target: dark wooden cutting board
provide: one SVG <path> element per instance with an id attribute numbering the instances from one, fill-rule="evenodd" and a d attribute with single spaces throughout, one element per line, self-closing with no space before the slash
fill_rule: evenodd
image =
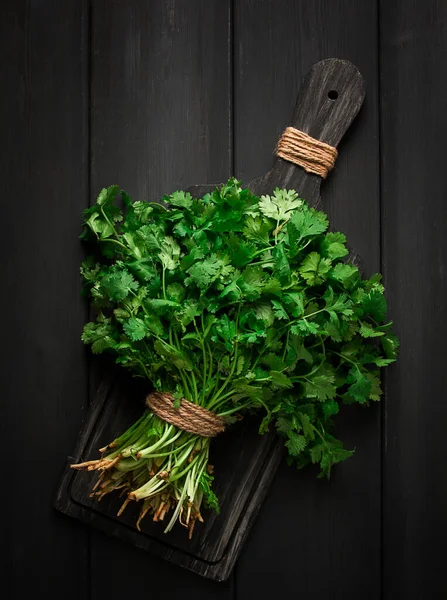
<path id="1" fill-rule="evenodd" d="M 99 449 L 123 431 L 141 414 L 149 385 L 130 377 L 113 366 L 111 377 L 101 383 L 79 437 L 77 447 L 73 455 L 68 458 L 55 501 L 55 507 L 62 512 L 206 577 L 220 581 L 228 578 L 284 454 L 282 441 L 273 433 L 258 435 L 259 424 L 255 418 L 246 418 L 212 442 L 211 462 L 215 468 L 215 491 L 220 500 L 221 509 L 220 516 L 204 510 L 205 524 L 196 527 L 192 541 L 187 538 L 184 528 L 177 526 L 167 536 L 163 532 L 163 523 L 153 523 L 149 517 L 143 520 L 141 533 L 135 528 L 139 507 L 130 505 L 121 517 L 115 516 L 123 500 L 112 495 L 99 502 L 89 496 L 96 477 L 90 473 L 70 469 L 69 464 L 97 458 Z M 306 76 L 301 87 L 291 125 L 332 146 L 337 146 L 360 109 L 365 95 L 364 81 L 358 70 L 350 62 L 334 59 L 318 62 Z M 258 195 L 268 193 L 277 187 L 294 189 L 314 207 L 320 204 L 320 177 L 308 173 L 293 164 L 277 158 L 271 171 L 249 184 L 250 189 Z M 214 184 L 190 187 L 190 191 L 196 198 L 215 188 Z M 359 258 L 351 252 L 350 261 L 359 264 Z"/>

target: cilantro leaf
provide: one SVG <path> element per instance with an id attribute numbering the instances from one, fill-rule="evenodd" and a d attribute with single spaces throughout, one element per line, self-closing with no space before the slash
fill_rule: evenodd
<path id="1" fill-rule="evenodd" d="M 147 328 L 143 320 L 137 318 L 131 317 L 124 323 L 123 327 L 125 332 L 129 337 L 133 341 L 137 341 L 141 340 L 146 336 Z"/>
<path id="2" fill-rule="evenodd" d="M 189 276 L 185 281 L 185 285 L 190 285 L 193 281 L 200 289 L 207 289 L 218 276 L 220 271 L 224 265 L 223 261 L 214 254 L 212 254 L 209 258 L 196 262 L 193 266 L 189 268 L 187 272 Z"/>
<path id="3" fill-rule="evenodd" d="M 291 332 L 296 335 L 300 335 L 305 336 L 318 334 L 319 330 L 319 325 L 310 321 L 306 319 L 301 319 L 294 324 L 291 328 Z"/>
<path id="4" fill-rule="evenodd" d="M 282 388 L 290 388 L 294 386 L 288 376 L 283 373 L 279 371 L 271 370 L 269 374 L 275 386 Z"/>
<path id="5" fill-rule="evenodd" d="M 386 356 L 387 358 L 395 360 L 396 359 L 399 347 L 399 342 L 397 337 L 391 333 L 387 333 L 384 337 L 381 338 L 381 342 Z"/>
<path id="6" fill-rule="evenodd" d="M 361 336 L 365 338 L 369 338 L 378 337 L 385 335 L 385 332 L 379 330 L 368 323 L 360 321 L 360 329 L 359 331 Z"/>
<path id="7" fill-rule="evenodd" d="M 269 195 L 260 196 L 259 205 L 259 209 L 263 215 L 276 221 L 279 222 L 289 219 L 293 210 L 302 206 L 303 202 L 295 191 L 276 188 L 273 193 L 273 196 Z"/>
<path id="8" fill-rule="evenodd" d="M 313 286 L 320 285 L 327 278 L 327 274 L 331 267 L 331 263 L 329 259 L 320 257 L 322 256 L 316 252 L 310 252 L 303 261 L 299 269 L 301 275 L 308 285 Z"/>
<path id="9" fill-rule="evenodd" d="M 243 232 L 246 238 L 251 241 L 257 243 L 267 246 L 269 242 L 270 233 L 272 229 L 271 225 L 265 220 L 260 217 L 253 217 L 251 216 L 246 219 L 245 226 Z"/>
<path id="10" fill-rule="evenodd" d="M 101 292 L 109 297 L 112 301 L 120 301 L 125 299 L 132 291 L 136 291 L 138 288 L 138 283 L 134 280 L 133 276 L 124 270 L 117 269 L 113 269 L 100 280 L 100 286 Z"/>
<path id="11" fill-rule="evenodd" d="M 314 398 L 319 401 L 332 400 L 336 396 L 335 378 L 333 374 L 329 373 L 324 373 L 318 374 L 318 372 L 309 379 L 306 379 L 304 386 L 304 395 L 308 398 Z"/>
<path id="12" fill-rule="evenodd" d="M 346 289 L 350 289 L 353 284 L 358 277 L 358 268 L 348 264 L 338 263 L 331 270 L 329 274 L 330 278 L 339 282 L 343 284 Z"/>
<path id="13" fill-rule="evenodd" d="M 307 444 L 306 437 L 302 435 L 297 434 L 293 432 L 291 432 L 288 439 L 285 444 L 289 451 L 292 456 L 296 456 L 303 451 Z"/>
<path id="14" fill-rule="evenodd" d="M 119 191 L 119 185 L 112 185 L 107 188 L 103 188 L 99 194 L 97 200 L 97 205 L 104 208 L 106 206 L 114 202 L 115 198 Z"/>
<path id="15" fill-rule="evenodd" d="M 351 368 L 351 369 L 346 380 L 349 385 L 348 392 L 349 396 L 359 403 L 365 403 L 369 398 L 372 391 L 372 383 L 365 373 L 364 373 L 355 366 Z"/>
<path id="16" fill-rule="evenodd" d="M 180 247 L 176 241 L 172 237 L 168 236 L 163 239 L 161 246 L 161 250 L 159 256 L 161 262 L 164 268 L 170 270 L 174 270 L 178 264 L 179 260 L 180 252 Z"/>
<path id="17" fill-rule="evenodd" d="M 193 201 L 191 194 L 188 192 L 180 191 L 176 191 L 171 194 L 168 198 L 168 202 L 172 205 L 177 207 L 186 208 L 188 209 L 192 207 Z"/>
<path id="18" fill-rule="evenodd" d="M 386 316 L 387 306 L 385 298 L 379 290 L 374 289 L 364 296 L 362 302 L 362 307 L 365 314 L 372 316 L 375 320 L 380 322 L 384 321 Z"/>
<path id="19" fill-rule="evenodd" d="M 114 338 L 114 330 L 109 319 L 105 319 L 98 322 L 89 322 L 84 327 L 81 340 L 86 344 L 90 344 L 92 348 L 92 352 L 95 354 L 100 354 L 106 350 L 114 348 L 116 342 Z"/>
<path id="20" fill-rule="evenodd" d="M 314 209 L 308 209 L 307 207 L 302 210 L 295 211 L 287 224 L 287 229 L 291 255 L 296 256 L 300 250 L 300 242 L 305 238 L 318 235 L 324 233 L 328 226 L 328 221 L 326 216 L 323 212 L 317 211 Z"/>
<path id="21" fill-rule="evenodd" d="M 346 246 L 346 237 L 342 234 L 338 232 L 332 232 L 326 234 L 323 239 L 321 243 L 320 249 L 322 256 L 323 256 L 332 260 L 342 258 L 350 254 Z"/>
<path id="22" fill-rule="evenodd" d="M 274 316 L 278 319 L 289 319 L 289 315 L 280 302 L 276 300 L 272 300 L 271 302 L 273 307 Z"/>
<path id="23" fill-rule="evenodd" d="M 287 281 L 290 275 L 290 265 L 286 253 L 285 248 L 283 243 L 279 243 L 281 244 L 276 245 L 273 251 L 274 265 L 274 271 L 280 282 L 284 282 Z"/>
<path id="24" fill-rule="evenodd" d="M 275 317 L 274 312 L 272 308 L 269 304 L 263 303 L 257 305 L 254 310 L 257 319 L 261 320 L 266 328 L 273 324 Z"/>
<path id="25" fill-rule="evenodd" d="M 291 312 L 292 316 L 297 317 L 301 317 L 304 313 L 304 294 L 297 292 L 290 292 L 284 294 L 284 299 L 286 303 L 292 305 Z"/>

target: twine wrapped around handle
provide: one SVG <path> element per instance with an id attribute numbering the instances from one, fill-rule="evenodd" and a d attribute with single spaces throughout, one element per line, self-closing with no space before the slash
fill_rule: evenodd
<path id="1" fill-rule="evenodd" d="M 214 437 L 225 430 L 225 423 L 223 418 L 205 408 L 198 405 L 185 399 L 181 399 L 179 408 L 174 408 L 174 399 L 172 394 L 163 392 L 151 392 L 146 399 L 146 404 L 151 411 L 161 419 L 185 431 L 205 437 Z"/>
<path id="2" fill-rule="evenodd" d="M 308 172 L 316 174 L 325 179 L 331 169 L 333 169 L 338 153 L 336 148 L 317 139 L 293 127 L 287 127 L 278 142 L 276 150 L 276 155 L 281 158 L 297 165 L 301 167 Z"/>

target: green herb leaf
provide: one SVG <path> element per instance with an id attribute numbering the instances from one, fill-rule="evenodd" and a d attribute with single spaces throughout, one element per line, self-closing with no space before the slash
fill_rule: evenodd
<path id="1" fill-rule="evenodd" d="M 131 317 L 124 323 L 123 327 L 125 332 L 129 337 L 133 341 L 137 341 L 141 340 L 146 336 L 147 328 L 143 320 L 136 318 Z"/>
<path id="2" fill-rule="evenodd" d="M 331 263 L 329 259 L 323 258 L 316 252 L 311 252 L 303 261 L 299 269 L 301 275 L 308 285 L 313 286 L 320 285 L 327 278 L 327 274 L 331 267 Z"/>
<path id="3" fill-rule="evenodd" d="M 293 210 L 302 206 L 303 204 L 303 200 L 299 199 L 297 193 L 293 190 L 281 190 L 277 188 L 273 191 L 273 196 L 267 195 L 261 196 L 259 203 L 259 209 L 264 216 L 271 218 L 278 222 L 286 220 L 290 217 Z"/>

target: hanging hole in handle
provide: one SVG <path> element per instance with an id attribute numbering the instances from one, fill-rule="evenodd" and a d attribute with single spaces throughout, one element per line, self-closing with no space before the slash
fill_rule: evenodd
<path id="1" fill-rule="evenodd" d="M 330 90 L 328 93 L 328 98 L 333 101 L 337 99 L 338 97 L 338 92 L 335 90 Z"/>

